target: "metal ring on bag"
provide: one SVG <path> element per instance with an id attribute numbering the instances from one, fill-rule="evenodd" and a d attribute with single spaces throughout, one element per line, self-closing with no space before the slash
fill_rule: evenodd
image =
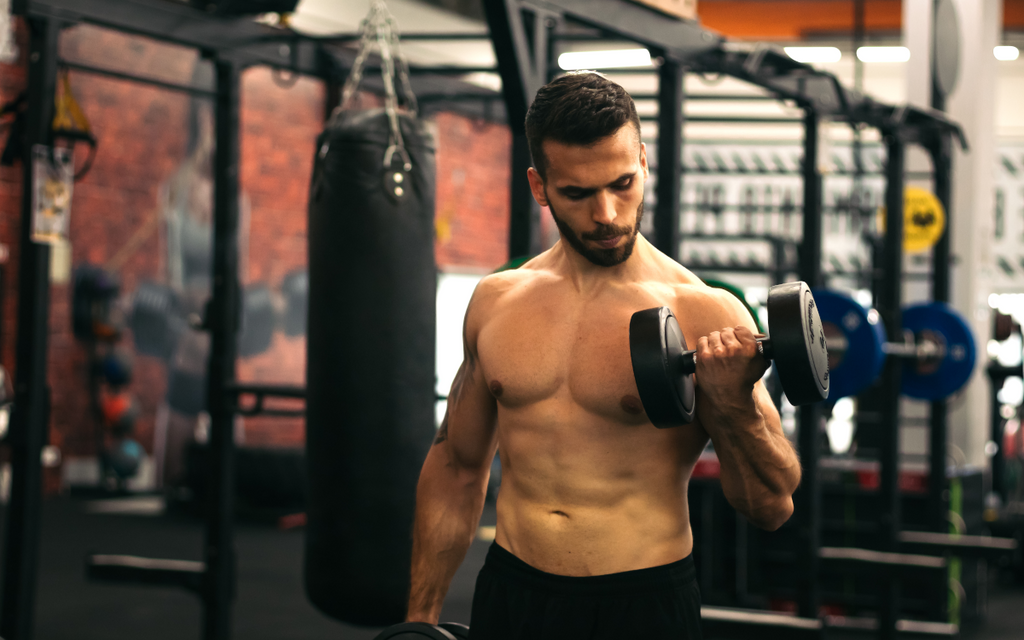
<path id="1" fill-rule="evenodd" d="M 406 172 L 411 171 L 412 167 L 411 159 L 407 151 L 403 146 L 392 144 L 385 150 L 383 166 L 386 168 L 390 168 L 392 164 L 394 154 L 397 152 L 403 160 L 403 167 Z"/>

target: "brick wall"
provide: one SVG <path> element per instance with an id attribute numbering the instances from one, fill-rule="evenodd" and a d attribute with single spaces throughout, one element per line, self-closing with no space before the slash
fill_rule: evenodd
<path id="1" fill-rule="evenodd" d="M 162 190 L 186 158 L 192 97 L 185 94 L 85 73 L 71 72 L 72 88 L 100 143 L 93 170 L 75 186 L 71 223 L 72 262 L 117 266 L 126 303 L 141 280 L 166 281 L 166 247 L 162 224 L 146 224 L 161 212 Z M 242 283 L 265 283 L 276 289 L 286 273 L 306 265 L 306 197 L 316 137 L 323 124 L 324 88 L 318 80 L 303 78 L 289 88 L 279 86 L 268 69 L 254 67 L 242 76 L 241 184 L 248 229 L 241 267 Z M 507 261 L 509 134 L 506 127 L 443 112 L 435 117 L 437 136 L 437 258 L 441 268 L 491 269 Z M 51 440 L 68 457 L 94 455 L 94 431 L 86 388 L 86 352 L 70 333 L 70 287 L 56 283 L 51 290 L 49 379 L 52 389 Z M 62 34 L 61 54 L 70 59 L 177 83 L 192 83 L 198 58 L 193 51 L 81 25 Z M 13 369 L 16 321 L 17 261 L 21 168 L 0 168 L 0 241 L 11 248 L 11 258 L 4 271 L 5 300 L 0 319 L 0 341 L 3 363 Z M 238 362 L 240 380 L 303 385 L 305 369 L 305 341 L 276 333 L 269 351 Z M 155 416 L 166 394 L 167 375 L 162 361 L 141 354 L 135 358 L 135 378 L 131 387 L 142 409 L 135 436 L 147 450 L 152 450 Z M 300 446 L 305 436 L 301 419 L 246 418 L 245 439 L 248 444 Z M 0 100 L 10 100 L 25 86 L 25 61 L 0 68 Z M 24 30 L 19 31 L 23 52 L 27 46 Z M 129 253 L 122 251 L 131 242 L 137 248 Z M 130 331 L 124 342 L 131 347 Z"/>
<path id="2" fill-rule="evenodd" d="M 476 121 L 450 113 L 440 113 L 436 116 L 437 130 L 437 189 L 435 215 L 437 261 L 442 268 L 464 266 L 492 269 L 507 262 L 509 222 L 509 188 L 511 137 L 509 130 L 503 125 Z"/>

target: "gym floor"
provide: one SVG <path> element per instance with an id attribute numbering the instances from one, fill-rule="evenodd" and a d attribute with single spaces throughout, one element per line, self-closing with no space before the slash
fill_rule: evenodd
<path id="1" fill-rule="evenodd" d="M 163 513 L 158 498 L 138 498 L 98 501 L 63 497 L 44 502 L 37 604 L 36 638 L 43 640 L 178 640 L 200 637 L 201 609 L 196 596 L 174 588 L 114 585 L 88 582 L 84 574 L 85 556 L 90 553 L 110 553 L 193 560 L 201 560 L 202 524 L 191 517 Z M 296 640 L 333 638 L 347 640 L 372 640 L 378 631 L 343 625 L 319 613 L 305 598 L 302 582 L 303 536 L 301 529 L 283 531 L 265 524 L 238 523 L 236 531 L 238 558 L 238 591 L 234 612 L 234 638 Z M 984 628 L 964 630 L 963 640 L 1008 640 L 1021 638 L 1024 621 L 1024 585 L 995 585 L 990 596 L 990 614 Z M 456 575 L 441 619 L 468 623 L 474 580 L 490 543 L 476 540 Z M 490 505 L 484 512 L 482 525 L 494 524 L 495 513 Z"/>
<path id="2" fill-rule="evenodd" d="M 91 553 L 109 553 L 201 561 L 202 523 L 193 517 L 159 513 L 158 498 L 136 498 L 100 501 L 60 498 L 44 502 L 36 607 L 36 639 L 47 640 L 177 640 L 201 637 L 201 609 L 198 597 L 182 589 L 89 582 L 85 577 L 85 557 Z M 238 561 L 238 590 L 234 610 L 233 638 L 279 640 L 371 640 L 380 631 L 344 625 L 320 613 L 305 599 L 302 578 L 304 536 L 301 529 L 282 531 L 268 524 L 238 523 L 236 530 Z M 475 541 L 455 579 L 441 619 L 468 623 L 475 575 L 485 558 L 488 543 Z M 483 524 L 494 523 L 494 509 L 489 507 L 483 518 Z M 109 510 L 135 510 L 131 513 L 96 513 Z"/>

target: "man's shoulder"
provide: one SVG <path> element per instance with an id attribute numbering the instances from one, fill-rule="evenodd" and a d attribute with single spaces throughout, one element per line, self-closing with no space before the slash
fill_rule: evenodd
<path id="1" fill-rule="evenodd" d="M 529 297 L 545 282 L 551 279 L 551 274 L 545 270 L 526 263 L 518 268 L 491 273 L 482 278 L 477 285 L 470 303 L 469 313 L 478 318 L 486 318 L 506 305 L 521 302 L 524 296 Z"/>
<path id="2" fill-rule="evenodd" d="M 741 301 L 727 290 L 710 286 L 701 281 L 679 285 L 674 288 L 676 296 L 676 308 L 700 326 L 700 331 L 705 332 L 743 325 L 756 331 L 749 313 Z"/>
<path id="3" fill-rule="evenodd" d="M 518 268 L 501 271 L 489 274 L 482 278 L 478 284 L 474 296 L 475 302 L 478 298 L 482 304 L 485 300 L 493 302 L 505 295 L 517 293 L 537 283 L 538 280 L 543 278 L 545 274 L 540 270 L 529 267 L 528 263 Z"/>

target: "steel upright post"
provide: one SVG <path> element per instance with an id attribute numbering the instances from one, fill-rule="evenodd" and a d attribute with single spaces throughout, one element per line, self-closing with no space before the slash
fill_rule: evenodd
<path id="1" fill-rule="evenodd" d="M 929 147 L 934 173 L 935 194 L 946 212 L 946 229 L 934 247 L 932 255 L 932 300 L 939 302 L 948 302 L 950 298 L 950 234 L 952 214 L 952 138 L 948 133 L 937 135 L 937 140 Z M 934 531 L 944 533 L 948 531 L 948 500 L 946 496 L 946 467 L 948 431 L 948 412 L 946 398 L 930 403 L 929 461 L 928 512 L 929 527 Z"/>
<path id="2" fill-rule="evenodd" d="M 11 446 L 11 479 L 4 552 L 3 599 L 0 621 L 0 635 L 8 640 L 27 640 L 32 637 L 38 563 L 42 491 L 41 452 L 48 436 L 49 390 L 47 384 L 47 356 L 50 283 L 50 245 L 33 242 L 31 233 L 33 213 L 33 145 L 49 144 L 56 83 L 60 24 L 56 19 L 30 21 L 30 42 L 27 119 L 22 158 L 21 224 L 18 292 L 17 333 L 14 411 L 9 439 Z"/>
<path id="3" fill-rule="evenodd" d="M 204 605 L 203 637 L 207 640 L 226 640 L 231 635 L 231 611 L 235 588 L 235 552 L 233 536 L 234 500 L 234 405 L 226 387 L 234 381 L 237 337 L 240 321 L 240 288 L 238 279 L 239 179 L 239 110 L 240 70 L 235 63 L 218 59 L 214 62 L 216 77 L 215 131 L 216 141 L 213 164 L 214 185 L 213 278 L 212 296 L 206 321 L 211 337 L 207 395 L 211 422 L 209 466 L 209 488 L 206 518 Z"/>
<path id="4" fill-rule="evenodd" d="M 532 165 L 525 132 L 525 117 L 536 92 L 547 81 L 550 52 L 547 35 L 548 26 L 542 16 L 534 14 L 534 25 L 524 25 L 523 10 L 516 0 L 496 0 L 483 3 L 495 53 L 498 70 L 501 76 L 508 123 L 512 134 L 510 195 L 509 258 L 536 254 L 540 251 L 539 223 L 540 211 L 528 184 L 526 172 Z"/>
<path id="5" fill-rule="evenodd" d="M 800 562 L 802 567 L 799 589 L 799 615 L 811 618 L 818 617 L 820 594 L 818 584 L 821 519 L 820 514 L 820 475 L 818 469 L 819 450 L 821 445 L 821 409 L 817 403 L 798 407 L 798 445 L 802 468 L 802 482 L 795 496 L 795 512 L 798 520 Z M 806 107 L 804 117 L 803 193 L 802 240 L 799 252 L 799 276 L 812 288 L 821 286 L 822 204 L 821 200 L 822 182 L 818 161 L 819 115 L 815 110 Z"/>
<path id="6" fill-rule="evenodd" d="M 654 222 L 654 246 L 678 263 L 681 254 L 680 239 L 680 215 L 683 177 L 682 168 L 684 77 L 684 67 L 678 62 L 667 58 L 659 69 L 658 116 L 658 138 L 657 147 L 658 171 L 656 189 L 657 198 Z"/>
<path id="7" fill-rule="evenodd" d="M 902 262 L 905 144 L 896 131 L 884 131 L 887 153 L 886 176 L 886 229 L 879 274 L 877 308 L 887 329 L 887 341 L 902 342 Z M 899 483 L 899 452 L 901 365 L 900 358 L 888 358 L 879 384 L 880 442 L 880 480 L 879 495 L 880 547 L 882 551 L 897 552 L 901 522 Z M 879 618 L 880 637 L 885 640 L 895 639 L 900 597 L 898 580 L 892 579 L 882 588 Z"/>

